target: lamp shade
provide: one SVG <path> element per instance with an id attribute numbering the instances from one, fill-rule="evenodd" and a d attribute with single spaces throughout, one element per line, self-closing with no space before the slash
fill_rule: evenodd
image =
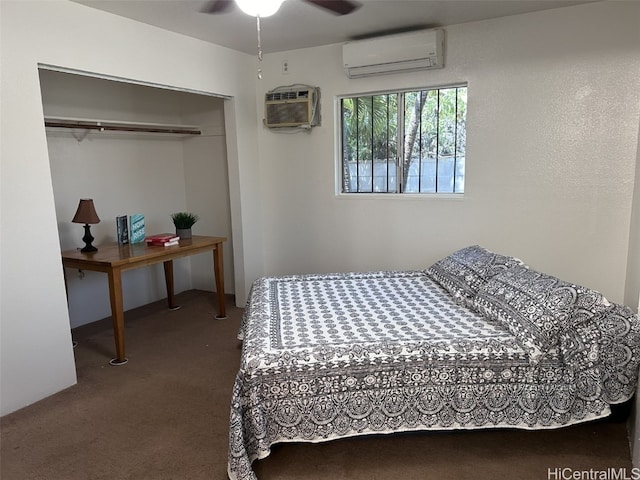
<path id="1" fill-rule="evenodd" d="M 284 0 L 236 0 L 236 3 L 243 12 L 249 15 L 264 18 L 272 15 L 277 12 Z"/>
<path id="2" fill-rule="evenodd" d="M 94 206 L 93 199 L 81 199 L 74 217 L 72 221 L 73 223 L 90 224 L 96 224 L 100 222 L 100 220 L 97 214 Z"/>

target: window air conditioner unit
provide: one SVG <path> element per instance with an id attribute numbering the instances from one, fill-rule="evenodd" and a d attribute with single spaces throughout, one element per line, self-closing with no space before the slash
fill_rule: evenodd
<path id="1" fill-rule="evenodd" d="M 345 71 L 348 77 L 355 78 L 384 74 L 422 70 L 426 69 L 443 68 L 444 64 L 444 31 L 440 29 L 433 29 L 386 36 L 348 42 L 343 45 L 343 62 Z"/>
<path id="2" fill-rule="evenodd" d="M 308 127 L 319 125 L 319 88 L 308 87 L 297 89 L 285 89 L 281 87 L 266 93 L 265 98 L 265 114 L 264 125 L 270 128 L 287 127 Z"/>

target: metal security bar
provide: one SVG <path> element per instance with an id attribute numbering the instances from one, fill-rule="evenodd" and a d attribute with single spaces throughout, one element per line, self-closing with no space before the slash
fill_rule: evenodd
<path id="1" fill-rule="evenodd" d="M 462 193 L 464 189 L 464 167 L 466 139 L 466 86 L 453 86 L 445 88 L 406 91 L 351 97 L 341 99 L 342 183 L 342 193 Z"/>

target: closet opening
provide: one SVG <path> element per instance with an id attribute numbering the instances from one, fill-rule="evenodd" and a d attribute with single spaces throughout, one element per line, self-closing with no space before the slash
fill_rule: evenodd
<path id="1" fill-rule="evenodd" d="M 40 64 L 39 77 L 59 239 L 61 251 L 83 247 L 83 226 L 72 222 L 80 198 L 92 198 L 100 222 L 90 226 L 95 246 L 117 242 L 117 217 L 143 214 L 146 235 L 176 231 L 171 219 L 171 213 L 186 211 L 197 214 L 199 219 L 193 228 L 193 235 L 226 237 L 223 248 L 225 294 L 234 294 L 233 248 L 225 124 L 225 103 L 230 98 L 207 93 L 77 71 Z M 71 330 L 112 316 L 105 273 L 65 269 Z M 123 272 L 122 283 L 125 320 L 127 311 L 166 298 L 163 265 L 159 264 Z M 215 292 L 212 255 L 201 254 L 174 260 L 174 293 L 194 289 Z"/>

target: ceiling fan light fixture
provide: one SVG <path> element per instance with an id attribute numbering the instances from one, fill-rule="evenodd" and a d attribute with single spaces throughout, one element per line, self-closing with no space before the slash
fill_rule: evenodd
<path id="1" fill-rule="evenodd" d="M 238 7 L 245 13 L 252 16 L 262 18 L 270 16 L 277 12 L 284 0 L 236 0 Z"/>

